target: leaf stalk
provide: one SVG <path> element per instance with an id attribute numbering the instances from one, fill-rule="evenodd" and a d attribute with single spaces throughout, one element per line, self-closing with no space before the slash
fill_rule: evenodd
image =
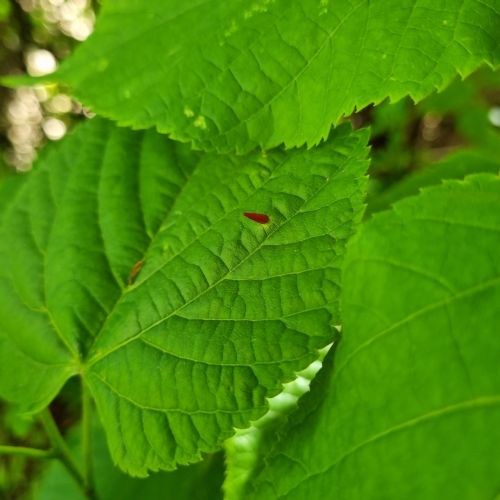
<path id="1" fill-rule="evenodd" d="M 21 456 L 32 458 L 41 459 L 47 459 L 54 458 L 56 455 L 53 449 L 49 449 L 47 450 L 28 447 L 18 446 L 4 445 L 0 445 L 0 455 Z"/>
<path id="2" fill-rule="evenodd" d="M 74 460 L 74 459 L 64 439 L 59 430 L 49 409 L 47 408 L 40 414 L 40 418 L 54 451 L 54 457 L 58 458 L 78 484 L 82 491 L 89 500 L 96 500 L 95 492 L 87 486 L 84 476 Z"/>
<path id="3" fill-rule="evenodd" d="M 87 386 L 82 377 L 82 445 L 83 467 L 83 477 L 86 489 L 92 492 L 94 491 L 94 487 L 92 465 L 91 432 L 92 420 L 92 400 Z"/>

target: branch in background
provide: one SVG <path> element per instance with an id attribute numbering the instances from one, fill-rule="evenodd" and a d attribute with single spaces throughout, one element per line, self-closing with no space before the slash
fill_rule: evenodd
<path id="1" fill-rule="evenodd" d="M 39 459 L 47 459 L 56 457 L 54 450 L 51 449 L 47 450 L 18 446 L 0 445 L 0 455 L 21 456 Z"/>

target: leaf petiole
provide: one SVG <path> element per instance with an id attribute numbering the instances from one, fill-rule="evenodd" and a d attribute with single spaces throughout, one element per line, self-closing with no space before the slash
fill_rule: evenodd
<path id="1" fill-rule="evenodd" d="M 80 469 L 77 465 L 64 439 L 59 430 L 49 409 L 47 408 L 40 414 L 40 418 L 54 451 L 54 458 L 58 458 L 75 480 L 88 499 L 94 500 L 96 497 L 94 491 L 88 487 L 83 475 Z"/>
<path id="2" fill-rule="evenodd" d="M 88 388 L 82 378 L 82 445 L 83 467 L 83 478 L 86 490 L 89 491 L 94 491 L 92 468 L 91 443 L 91 423 L 92 401 Z"/>
<path id="3" fill-rule="evenodd" d="M 0 445 L 0 455 L 22 456 L 27 457 L 34 458 L 47 459 L 54 458 L 56 455 L 53 449 L 46 450 L 34 448 L 18 446 L 4 445 Z"/>

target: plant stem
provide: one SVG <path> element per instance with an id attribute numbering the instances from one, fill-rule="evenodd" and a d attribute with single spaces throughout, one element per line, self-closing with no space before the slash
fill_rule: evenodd
<path id="1" fill-rule="evenodd" d="M 0 445 L 0 455 L 23 456 L 33 458 L 47 459 L 55 457 L 55 453 L 53 449 L 46 450 L 20 446 Z"/>
<path id="2" fill-rule="evenodd" d="M 93 492 L 94 490 L 92 467 L 91 442 L 92 410 L 92 401 L 89 393 L 88 388 L 83 379 L 82 380 L 82 445 L 83 467 L 83 478 L 87 491 Z"/>
<path id="3" fill-rule="evenodd" d="M 75 462 L 57 426 L 49 409 L 47 408 L 40 414 L 41 421 L 49 438 L 53 449 L 55 453 L 55 457 L 59 459 L 76 481 L 82 490 L 86 493 L 88 498 L 94 498 L 87 494 L 87 490 L 83 476 Z"/>

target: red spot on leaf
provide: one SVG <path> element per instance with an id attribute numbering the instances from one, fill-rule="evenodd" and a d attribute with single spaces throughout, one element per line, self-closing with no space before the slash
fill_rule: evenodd
<path id="1" fill-rule="evenodd" d="M 128 279 L 128 284 L 129 286 L 133 284 L 138 274 L 142 268 L 144 263 L 144 259 L 141 259 L 135 263 L 130 272 Z"/>
<path id="2" fill-rule="evenodd" d="M 256 222 L 261 224 L 265 224 L 269 222 L 269 216 L 265 214 L 262 214 L 250 212 L 246 212 L 242 214 L 248 218 Z"/>

